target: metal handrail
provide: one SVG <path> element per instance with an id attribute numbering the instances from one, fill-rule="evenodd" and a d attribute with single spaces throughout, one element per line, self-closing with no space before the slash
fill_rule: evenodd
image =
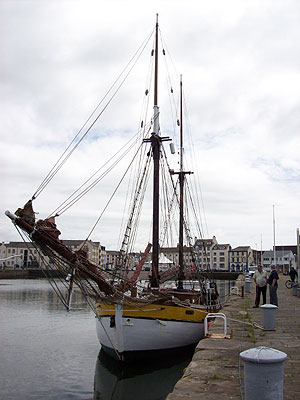
<path id="1" fill-rule="evenodd" d="M 227 322 L 226 315 L 223 313 L 208 313 L 205 318 L 204 321 L 204 336 L 206 337 L 208 334 L 208 318 L 222 318 L 224 322 L 224 338 L 226 338 L 227 334 Z"/>

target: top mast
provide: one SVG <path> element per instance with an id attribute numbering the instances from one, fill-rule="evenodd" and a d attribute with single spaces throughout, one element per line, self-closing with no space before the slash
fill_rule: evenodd
<path id="1" fill-rule="evenodd" d="M 180 166 L 179 179 L 180 193 L 179 216 L 179 265 L 178 288 L 183 289 L 182 281 L 184 278 L 183 252 L 183 213 L 184 191 L 184 183 L 183 160 L 183 110 L 182 101 L 182 74 L 180 77 Z"/>
<path id="2" fill-rule="evenodd" d="M 182 74 L 180 77 L 180 168 L 179 172 L 173 172 L 173 174 L 178 174 L 179 176 L 180 197 L 179 200 L 179 242 L 178 246 L 179 260 L 178 289 L 183 289 L 183 280 L 185 279 L 184 270 L 183 244 L 184 218 L 184 183 L 186 174 L 192 174 L 192 172 L 186 171 L 183 170 L 183 95 Z"/>
<path id="3" fill-rule="evenodd" d="M 171 140 L 167 137 L 161 137 L 159 133 L 159 118 L 158 95 L 158 13 L 156 17 L 155 42 L 155 47 L 154 51 L 155 57 L 154 86 L 154 96 L 153 119 L 153 131 L 150 139 L 144 139 L 144 142 L 149 142 L 151 143 L 153 159 L 153 212 L 152 243 L 152 272 L 150 280 L 151 286 L 153 288 L 159 288 L 159 201 L 160 169 L 159 161 L 160 163 L 161 143 L 162 141 Z"/>
<path id="4" fill-rule="evenodd" d="M 158 105 L 158 25 L 158 14 L 156 14 L 156 19 L 155 38 L 155 66 L 154 85 L 154 107 Z M 157 133 L 159 132 L 154 132 Z"/>
<path id="5" fill-rule="evenodd" d="M 151 287 L 159 287 L 159 217 L 159 161 L 160 155 L 161 139 L 159 136 L 159 118 L 158 95 L 158 14 L 156 15 L 155 44 L 155 48 L 154 52 L 155 56 L 154 88 L 154 106 L 153 115 L 154 121 L 153 132 L 151 138 L 151 143 L 152 147 L 154 168 L 153 177 L 153 226 L 152 239 L 153 243 L 152 260 L 152 266 Z"/>

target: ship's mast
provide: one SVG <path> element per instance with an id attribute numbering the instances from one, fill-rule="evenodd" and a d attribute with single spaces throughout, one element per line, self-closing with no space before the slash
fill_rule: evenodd
<path id="1" fill-rule="evenodd" d="M 161 143 L 159 135 L 159 118 L 158 95 L 158 14 L 157 16 L 156 26 L 155 49 L 155 63 L 154 86 L 154 111 L 153 115 L 154 121 L 154 127 L 152 135 L 151 140 L 153 155 L 154 170 L 153 175 L 153 235 L 152 242 L 153 240 L 152 257 L 152 266 L 151 287 L 159 287 L 158 276 L 159 254 L 159 182 L 159 167 L 160 149 Z"/>
<path id="2" fill-rule="evenodd" d="M 179 176 L 180 197 L 179 202 L 179 243 L 178 247 L 179 257 L 179 263 L 178 286 L 179 289 L 183 289 L 183 282 L 181 282 L 185 279 L 184 270 L 183 243 L 184 214 L 184 182 L 186 174 L 190 174 L 193 172 L 187 172 L 183 170 L 183 92 L 182 75 L 180 78 L 180 168 L 179 172 L 173 172 L 174 174 L 178 174 Z"/>
<path id="3" fill-rule="evenodd" d="M 166 137 L 161 137 L 159 133 L 159 118 L 158 95 L 158 19 L 158 15 L 157 13 L 155 35 L 155 47 L 154 52 L 155 58 L 154 81 L 154 97 L 153 120 L 153 131 L 150 139 L 145 139 L 144 142 L 149 142 L 151 143 L 153 158 L 153 205 L 152 250 L 152 264 L 151 287 L 155 288 L 159 287 L 159 201 L 160 171 L 160 156 L 161 142 L 170 139 Z"/>
<path id="4" fill-rule="evenodd" d="M 154 53 L 155 57 L 155 63 L 154 82 L 154 116 L 155 118 L 155 107 L 158 107 L 158 26 L 159 28 L 158 21 L 158 13 L 156 16 L 155 41 L 155 49 Z M 155 123 L 155 119 L 154 118 L 154 123 Z M 158 132 L 154 132 L 157 133 L 158 135 Z"/>
<path id="5" fill-rule="evenodd" d="M 182 77 L 181 75 L 180 84 L 180 169 L 179 176 L 180 196 L 180 200 L 179 209 L 180 213 L 179 218 L 179 272 L 178 281 L 179 279 L 178 287 L 182 289 L 182 281 L 184 278 L 183 252 L 183 207 L 184 199 L 184 184 L 183 161 L 183 118 L 182 95 Z"/>

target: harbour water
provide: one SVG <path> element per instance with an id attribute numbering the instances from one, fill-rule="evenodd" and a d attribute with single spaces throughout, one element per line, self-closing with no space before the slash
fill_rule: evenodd
<path id="1" fill-rule="evenodd" d="M 28 399 L 45 400 L 87 399 L 106 400 L 136 399 L 153 400 L 164 400 L 173 388 L 192 358 L 192 354 L 170 359 L 137 364 L 124 368 L 101 352 L 95 329 L 95 318 L 81 293 L 75 292 L 72 299 L 72 310 L 67 312 L 47 280 L 0 280 L 0 400 Z"/>

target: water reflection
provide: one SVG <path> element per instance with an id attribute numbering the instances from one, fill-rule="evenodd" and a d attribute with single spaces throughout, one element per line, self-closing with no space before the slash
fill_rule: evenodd
<path id="1" fill-rule="evenodd" d="M 94 317 L 81 293 L 74 293 L 72 312 L 66 311 L 47 281 L 43 280 L 0 280 L 0 341 L 1 351 L 0 374 L 0 399 L 11 400 L 19 399 L 44 400 L 91 400 L 93 396 L 93 387 L 95 364 L 100 347 L 96 334 Z"/>
<path id="2" fill-rule="evenodd" d="M 65 310 L 65 308 L 49 283 L 46 279 L 33 280 L 28 279 L 20 280 L 0 280 L 0 300 L 8 302 L 12 308 L 20 304 L 26 303 L 26 307 L 30 307 L 34 308 L 38 305 L 50 312 L 60 310 L 60 309 Z M 72 294 L 72 310 L 83 309 L 90 311 L 89 306 L 85 298 L 77 287 Z M 61 284 L 61 282 L 57 281 L 56 285 L 65 298 L 67 294 L 67 287 Z"/>
<path id="3" fill-rule="evenodd" d="M 95 373 L 94 394 L 94 400 L 125 400 L 133 398 L 147 400 L 162 400 L 166 398 L 169 393 L 173 391 L 174 386 L 183 374 L 184 370 L 190 362 L 193 355 L 193 351 L 187 352 L 172 358 L 142 362 L 132 364 L 128 364 L 124 366 L 119 362 L 106 355 L 102 349 L 98 357 Z"/>

